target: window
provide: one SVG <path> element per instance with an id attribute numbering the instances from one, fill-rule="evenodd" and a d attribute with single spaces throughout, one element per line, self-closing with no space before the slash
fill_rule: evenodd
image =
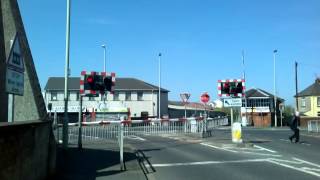
<path id="1" fill-rule="evenodd" d="M 302 98 L 301 99 L 301 107 L 306 107 L 306 101 L 304 97 Z"/>
<path id="2" fill-rule="evenodd" d="M 125 100 L 127 101 L 131 101 L 131 92 L 126 92 L 125 95 Z"/>
<path id="3" fill-rule="evenodd" d="M 317 97 L 317 106 L 320 107 L 320 97 Z"/>
<path id="4" fill-rule="evenodd" d="M 143 101 L 143 92 L 137 92 L 137 100 L 139 101 Z"/>
<path id="5" fill-rule="evenodd" d="M 95 99 L 95 97 L 91 96 L 89 97 L 89 101 L 94 101 Z"/>
<path id="6" fill-rule="evenodd" d="M 119 101 L 119 92 L 114 92 L 113 97 L 114 102 L 115 101 Z"/>
<path id="7" fill-rule="evenodd" d="M 80 93 L 78 92 L 76 92 L 76 101 L 80 101 L 79 100 Z"/>
<path id="8" fill-rule="evenodd" d="M 51 101 L 57 101 L 57 92 L 51 92 Z"/>
<path id="9" fill-rule="evenodd" d="M 320 111 L 317 112 L 317 113 L 320 118 Z"/>

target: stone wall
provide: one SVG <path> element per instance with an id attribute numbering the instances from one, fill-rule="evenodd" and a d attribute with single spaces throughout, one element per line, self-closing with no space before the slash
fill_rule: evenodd
<path id="1" fill-rule="evenodd" d="M 40 180 L 45 179 L 54 174 L 56 159 L 56 147 L 51 125 L 51 121 L 30 121 L 28 122 L 0 123 L 0 180 Z"/>

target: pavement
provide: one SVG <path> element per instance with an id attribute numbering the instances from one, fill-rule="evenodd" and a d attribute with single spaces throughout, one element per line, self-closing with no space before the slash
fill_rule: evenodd
<path id="1" fill-rule="evenodd" d="M 123 170 L 120 169 L 120 161 L 119 150 L 117 142 L 110 140 L 103 140 L 99 141 L 94 141 L 90 143 L 83 143 L 83 149 L 79 150 L 76 145 L 70 145 L 69 150 L 64 150 L 60 147 L 58 147 L 57 160 L 57 172 L 55 176 L 50 179 L 65 180 L 102 180 L 106 179 L 110 180 L 115 179 L 119 180 L 134 179 L 145 179 L 145 176 L 138 162 L 137 156 L 132 148 L 128 145 L 124 145 L 124 161 L 125 169 Z"/>

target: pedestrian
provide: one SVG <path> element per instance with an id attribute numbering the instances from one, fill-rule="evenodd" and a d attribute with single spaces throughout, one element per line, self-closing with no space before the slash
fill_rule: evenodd
<path id="1" fill-rule="evenodd" d="M 290 129 L 295 133 L 293 135 L 289 137 L 290 141 L 293 142 L 291 141 L 295 140 L 295 143 L 299 142 L 300 137 L 299 136 L 299 132 L 298 123 L 300 116 L 299 117 L 299 112 L 295 112 L 295 113 L 289 125 L 290 125 Z"/>

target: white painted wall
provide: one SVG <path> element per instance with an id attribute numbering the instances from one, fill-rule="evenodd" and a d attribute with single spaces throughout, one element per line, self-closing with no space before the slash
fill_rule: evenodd
<path id="1" fill-rule="evenodd" d="M 119 101 L 113 101 L 113 95 L 109 93 L 107 95 L 107 99 L 106 101 L 107 107 L 121 107 L 130 108 L 131 116 L 140 116 L 142 111 L 147 111 L 150 116 L 157 116 L 158 110 L 157 102 L 158 98 L 158 91 L 143 91 L 143 100 L 138 102 L 137 97 L 137 92 L 132 90 L 131 97 L 131 101 L 125 101 L 125 91 L 119 93 Z M 51 101 L 51 92 L 46 92 L 47 98 L 45 104 L 52 103 L 53 111 L 62 112 L 64 111 L 64 95 L 63 91 L 59 91 L 61 92 L 57 92 L 58 100 L 56 101 Z M 94 108 L 98 110 L 99 106 L 103 101 L 101 101 L 101 94 L 99 97 L 95 97 L 93 101 L 89 101 L 89 97 L 83 97 L 83 109 L 90 109 Z M 77 92 L 70 92 L 70 98 L 68 104 L 69 108 L 69 112 L 79 112 L 79 102 L 77 99 Z M 161 98 L 161 114 L 168 114 L 168 93 L 162 93 Z"/>

